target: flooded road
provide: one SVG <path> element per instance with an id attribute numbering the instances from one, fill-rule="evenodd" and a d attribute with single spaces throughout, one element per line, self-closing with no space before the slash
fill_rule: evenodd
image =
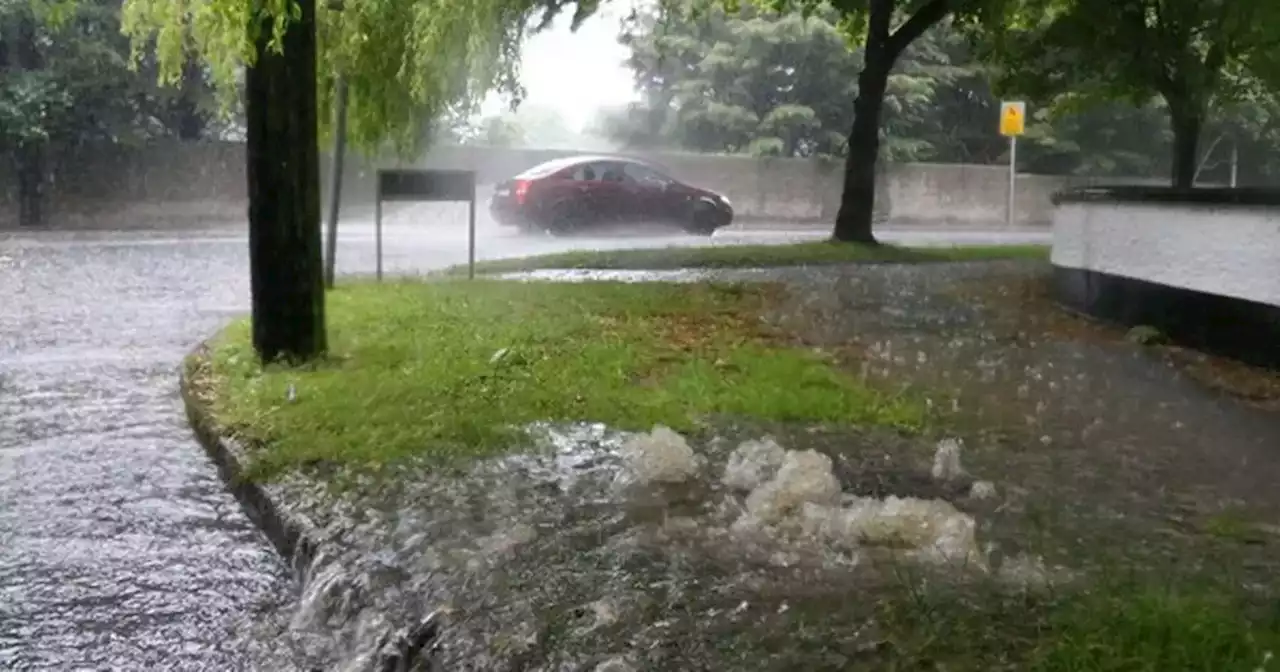
<path id="1" fill-rule="evenodd" d="M 162 233 L 8 234 L 0 237 L 0 670 L 189 670 L 288 669 L 278 657 L 266 664 L 256 653 L 273 648 L 260 637 L 274 620 L 287 619 L 297 589 L 287 569 L 239 509 L 191 437 L 177 392 L 179 363 L 190 347 L 249 306 L 245 235 L 239 231 L 221 230 L 174 235 Z M 386 266 L 389 272 L 424 271 L 465 260 L 465 236 L 456 228 L 445 235 L 391 220 L 387 229 Z M 481 258 L 555 251 L 576 247 L 627 247 L 665 245 L 695 240 L 662 236 L 613 240 L 526 240 L 486 230 L 480 242 Z M 374 263 L 371 227 L 355 226 L 341 238 L 339 272 L 370 272 Z M 749 242 L 767 242 L 770 237 L 754 234 Z"/>
<path id="2" fill-rule="evenodd" d="M 242 656 L 234 636 L 239 620 L 275 607 L 293 591 L 292 579 L 271 548 L 244 517 L 190 437 L 175 388 L 177 364 L 193 343 L 228 319 L 247 291 L 243 246 L 236 241 L 158 246 L 30 246 L 9 242 L 0 253 L 0 670 L 136 669 L 240 669 Z"/>

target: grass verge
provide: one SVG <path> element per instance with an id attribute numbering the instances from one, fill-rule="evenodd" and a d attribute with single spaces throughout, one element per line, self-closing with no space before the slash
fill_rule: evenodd
<path id="1" fill-rule="evenodd" d="M 1017 259 L 1048 259 L 1050 247 L 1039 245 L 1002 246 L 968 246 L 915 248 L 886 245 L 875 246 L 819 241 L 777 245 L 735 245 L 574 251 L 528 257 L 485 261 L 476 263 L 477 273 L 501 273 L 548 269 L 601 269 L 616 270 L 639 269 L 725 268 L 770 267 L 848 263 L 914 263 Z M 445 269 L 447 275 L 465 275 L 467 270 L 465 265 Z"/>
<path id="2" fill-rule="evenodd" d="M 260 366 L 253 355 L 249 322 L 236 322 L 213 341 L 207 370 L 214 418 L 255 449 L 250 468 L 252 477 L 266 478 L 285 469 L 314 464 L 381 466 L 412 455 L 441 461 L 500 453 L 520 440 L 520 428 L 534 421 L 598 421 L 620 429 L 646 429 L 659 422 L 680 430 L 694 430 L 701 418 L 720 415 L 763 420 L 878 424 L 907 429 L 921 426 L 927 414 L 921 404 L 872 391 L 809 350 L 788 345 L 764 331 L 757 314 L 780 295 L 778 287 L 701 284 L 529 283 L 483 280 L 467 282 L 356 284 L 332 293 L 329 300 L 330 359 L 304 370 Z"/>
<path id="3" fill-rule="evenodd" d="M 944 589 L 914 592 L 881 606 L 881 612 L 894 666 L 886 669 L 926 669 L 942 661 L 949 670 L 1013 670 L 1039 672 L 1162 672 L 1166 670 L 1233 670 L 1241 672 L 1273 672 L 1280 668 L 1274 656 L 1280 652 L 1280 620 L 1257 605 L 1242 600 L 1227 586 L 1202 583 L 1174 586 L 1134 579 L 1101 582 L 1048 595 L 989 594 L 960 596 Z"/>

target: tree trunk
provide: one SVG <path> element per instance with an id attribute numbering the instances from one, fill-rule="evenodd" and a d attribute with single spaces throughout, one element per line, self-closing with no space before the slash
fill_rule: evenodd
<path id="1" fill-rule="evenodd" d="M 866 49 L 865 64 L 858 81 L 858 94 L 854 104 L 854 119 L 848 140 L 841 200 L 832 237 L 838 241 L 877 244 L 873 231 L 875 188 L 881 114 L 889 76 L 893 63 L 884 46 L 869 42 Z"/>
<path id="2" fill-rule="evenodd" d="M 1172 177 L 1172 187 L 1182 189 L 1194 188 L 1199 162 L 1198 149 L 1203 123 L 1203 114 L 1193 109 L 1189 104 L 1169 102 L 1171 125 L 1173 136 Z"/>
<path id="3" fill-rule="evenodd" d="M 272 27 L 270 19 L 261 21 L 255 66 L 246 70 L 245 89 L 253 340 L 255 349 L 262 362 L 302 363 L 324 354 L 327 346 L 324 310 L 323 269 L 320 228 L 320 181 L 317 122 L 315 0 L 299 0 L 300 18 L 289 23 L 283 41 L 283 54 L 269 50 Z"/>
<path id="4" fill-rule="evenodd" d="M 46 178 L 46 149 L 44 141 L 28 140 L 16 147 L 13 154 L 18 188 L 19 213 L 18 222 L 21 227 L 38 227 L 44 225 L 44 189 Z M 37 33 L 35 19 L 29 10 L 23 13 L 18 23 L 14 51 L 14 59 L 18 69 L 27 72 L 39 70 L 43 67 L 43 60 L 36 41 Z"/>
<path id="5" fill-rule="evenodd" d="M 205 112 L 201 108 L 199 99 L 203 86 L 203 74 L 200 62 L 192 56 L 183 67 L 182 84 L 179 96 L 173 103 L 171 109 L 174 119 L 174 130 L 180 140 L 189 141 L 203 139 L 207 123 Z"/>
<path id="6" fill-rule="evenodd" d="M 44 189 L 46 181 L 46 149 L 43 143 L 32 141 L 17 147 L 14 152 L 15 165 L 18 189 L 18 222 L 20 227 L 39 227 L 45 223 L 44 210 Z"/>

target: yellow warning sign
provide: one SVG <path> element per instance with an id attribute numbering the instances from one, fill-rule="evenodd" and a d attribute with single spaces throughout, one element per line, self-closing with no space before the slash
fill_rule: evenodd
<path id="1" fill-rule="evenodd" d="M 1009 137 L 1020 136 L 1025 132 L 1025 102 L 1002 102 L 1000 116 L 999 131 L 1001 135 Z"/>

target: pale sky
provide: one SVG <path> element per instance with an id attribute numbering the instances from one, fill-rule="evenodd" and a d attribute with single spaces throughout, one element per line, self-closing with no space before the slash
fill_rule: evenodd
<path id="1" fill-rule="evenodd" d="M 632 3 L 616 0 L 604 4 L 600 11 L 589 19 L 574 33 L 569 30 L 571 16 L 567 14 L 557 18 L 555 24 L 527 41 L 522 53 L 522 81 L 527 91 L 526 104 L 559 110 L 569 128 L 579 131 L 594 118 L 598 108 L 622 105 L 636 99 L 632 74 L 623 64 L 629 53 L 628 49 L 617 43 L 620 21 L 630 9 Z M 483 105 L 482 115 L 504 112 L 505 103 L 495 95 Z"/>

